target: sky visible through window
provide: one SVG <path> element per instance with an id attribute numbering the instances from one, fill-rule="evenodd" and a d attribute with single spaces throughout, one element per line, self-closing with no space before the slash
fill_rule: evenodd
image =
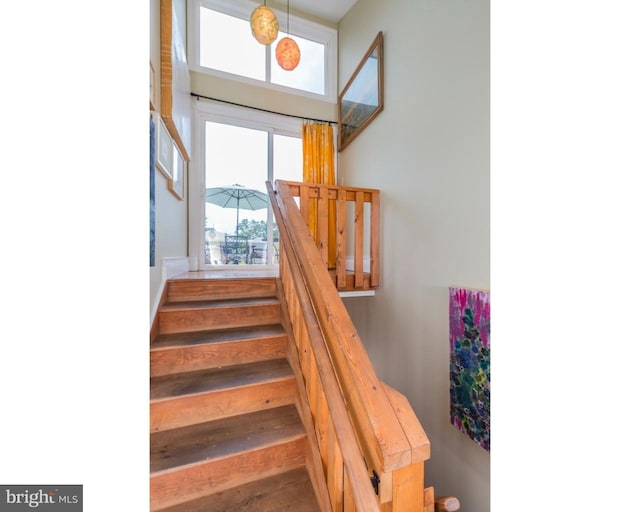
<path id="1" fill-rule="evenodd" d="M 226 186 L 237 184 L 267 193 L 265 183 L 268 178 L 268 131 L 259 130 L 207 121 L 205 131 L 206 155 L 206 188 Z M 302 146 L 300 138 L 275 134 L 273 143 L 274 179 L 280 179 L 300 181 L 302 177 Z M 205 228 L 214 228 L 219 233 L 234 234 L 236 227 L 236 208 L 222 207 L 206 203 L 205 213 L 206 219 Z M 240 221 L 245 220 L 267 221 L 267 209 L 251 211 L 241 209 L 238 216 Z"/>
<path id="2" fill-rule="evenodd" d="M 324 49 L 324 45 L 299 37 L 291 35 L 287 36 L 295 40 L 300 49 L 301 58 L 297 67 L 291 71 L 287 71 L 281 68 L 277 63 L 275 55 L 275 50 L 278 42 L 288 35 L 281 30 L 276 41 L 271 46 L 271 81 L 277 84 L 319 94 L 324 94 L 324 64 L 325 60 Z"/>
<path id="3" fill-rule="evenodd" d="M 264 47 L 253 38 L 247 21 L 220 13 L 201 6 L 200 11 L 200 65 L 218 70 L 264 81 L 266 77 Z"/>
<path id="4" fill-rule="evenodd" d="M 248 20 L 238 18 L 215 11 L 205 7 L 200 7 L 200 65 L 206 67 L 266 82 L 266 54 L 265 47 L 253 38 Z M 301 56 L 300 64 L 292 71 L 286 71 L 279 67 L 275 58 L 275 47 L 282 38 L 287 36 L 286 27 L 281 24 L 278 39 L 270 45 L 271 83 L 318 94 L 325 94 L 325 45 L 298 36 L 288 35 L 299 45 Z"/>

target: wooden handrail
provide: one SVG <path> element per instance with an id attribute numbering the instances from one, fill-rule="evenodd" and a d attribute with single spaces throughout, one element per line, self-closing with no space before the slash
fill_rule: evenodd
<path id="1" fill-rule="evenodd" d="M 329 204 L 336 203 L 336 286 L 339 290 L 376 288 L 379 284 L 379 224 L 380 192 L 376 189 L 286 181 L 281 181 L 281 186 L 287 185 L 292 196 L 300 198 L 300 210 L 305 223 L 309 223 L 309 209 L 310 201 L 317 201 L 318 237 L 316 243 L 325 265 L 328 261 L 329 222 Z M 347 262 L 347 247 L 349 234 L 353 235 L 353 281 L 348 281 Z M 349 202 L 354 204 L 353 227 L 348 227 L 347 206 Z M 369 222 L 369 232 L 365 233 L 365 203 L 370 203 Z M 369 253 L 365 255 L 365 240 L 369 240 Z M 365 272 L 365 260 L 369 263 L 368 276 Z"/>
<path id="2" fill-rule="evenodd" d="M 274 187 L 267 185 L 281 238 L 280 272 L 298 352 L 316 427 L 316 434 L 324 443 L 320 443 L 323 459 L 326 463 L 327 480 L 335 479 L 335 475 L 328 475 L 330 461 L 333 468 L 337 459 L 344 464 L 344 498 L 339 499 L 340 504 L 353 501 L 358 511 L 379 510 L 360 500 L 371 500 L 370 485 L 357 461 L 366 462 L 365 473 L 371 476 L 374 470 L 380 478 L 378 502 L 386 505 L 384 510 L 408 512 L 423 510 L 423 463 L 429 456 L 429 442 L 406 399 L 380 382 L 332 280 L 326 266 L 290 190 L 290 183 L 277 180 Z M 326 439 L 334 438 L 337 446 L 327 445 Z M 346 195 L 338 186 L 337 195 Z"/>
<path id="3" fill-rule="evenodd" d="M 336 441 L 339 447 L 340 455 L 337 459 L 342 459 L 344 471 L 352 490 L 353 501 L 358 511 L 377 511 L 379 507 L 369 477 L 367 468 L 359 450 L 358 441 L 352 428 L 350 420 L 335 373 L 331 369 L 330 358 L 325 346 L 301 272 L 299 265 L 293 264 L 289 265 L 291 258 L 295 259 L 295 251 L 287 229 L 280 228 L 281 254 L 280 258 L 281 278 L 285 282 L 290 275 L 290 281 L 287 285 L 295 287 L 297 296 L 297 306 L 308 330 L 308 339 L 315 358 L 317 375 L 323 390 Z M 275 198 L 271 183 L 266 183 L 279 227 L 286 225 Z M 344 490 L 344 481 L 340 484 Z M 330 495 L 335 494 L 329 489 Z M 308 383 L 309 376 L 305 374 Z M 286 298 L 291 302 L 291 297 Z"/>

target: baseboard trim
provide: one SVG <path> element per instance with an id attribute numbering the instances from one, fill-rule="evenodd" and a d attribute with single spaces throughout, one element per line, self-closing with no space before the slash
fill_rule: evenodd
<path id="1" fill-rule="evenodd" d="M 157 292 L 153 307 L 151 312 L 150 325 L 152 325 L 157 313 L 164 288 L 167 280 L 182 274 L 189 272 L 189 257 L 166 257 L 162 259 L 161 282 Z"/>

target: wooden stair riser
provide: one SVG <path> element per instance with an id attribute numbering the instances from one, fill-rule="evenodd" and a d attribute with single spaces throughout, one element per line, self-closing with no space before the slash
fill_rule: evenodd
<path id="1" fill-rule="evenodd" d="M 152 475 L 150 484 L 151 512 L 157 512 L 169 507 L 250 482 L 279 474 L 305 465 L 307 439 L 303 435 L 279 444 L 210 461 L 206 461 L 183 468 L 162 472 Z"/>
<path id="2" fill-rule="evenodd" d="M 217 307 L 197 309 L 169 310 L 159 312 L 159 334 L 183 333 L 216 329 L 223 329 L 280 323 L 280 304 L 274 303 L 257 305 L 243 305 L 223 307 Z"/>
<path id="3" fill-rule="evenodd" d="M 256 278 L 252 279 L 189 280 L 179 281 L 168 281 L 168 290 L 167 301 L 171 303 L 179 302 L 217 300 L 243 298 L 272 297 L 276 295 L 276 282 L 274 278 Z"/>
<path id="4" fill-rule="evenodd" d="M 323 512 L 317 501 L 306 468 L 298 468 L 293 470 L 263 479 L 238 486 L 198 499 L 164 509 L 163 512 L 228 512 L 232 511 L 253 512 L 282 512 L 286 510 L 294 512 Z M 330 512 L 331 507 L 323 509 Z"/>
<path id="5" fill-rule="evenodd" d="M 287 339 L 285 335 L 279 336 L 220 342 L 181 347 L 171 347 L 159 349 L 152 349 L 150 355 L 150 376 L 154 377 L 184 372 L 262 361 L 279 358 L 286 357 L 287 347 Z"/>
<path id="6" fill-rule="evenodd" d="M 295 379 L 291 376 L 290 378 L 235 388 L 219 390 L 193 395 L 155 401 L 150 402 L 150 429 L 152 433 L 233 416 L 281 406 L 294 403 L 296 391 Z"/>

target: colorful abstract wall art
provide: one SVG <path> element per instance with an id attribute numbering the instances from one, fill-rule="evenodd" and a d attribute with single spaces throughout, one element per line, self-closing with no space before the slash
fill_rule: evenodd
<path id="1" fill-rule="evenodd" d="M 490 452 L 490 307 L 489 292 L 450 287 L 449 292 L 450 340 L 450 413 L 451 423 L 485 449 Z"/>

